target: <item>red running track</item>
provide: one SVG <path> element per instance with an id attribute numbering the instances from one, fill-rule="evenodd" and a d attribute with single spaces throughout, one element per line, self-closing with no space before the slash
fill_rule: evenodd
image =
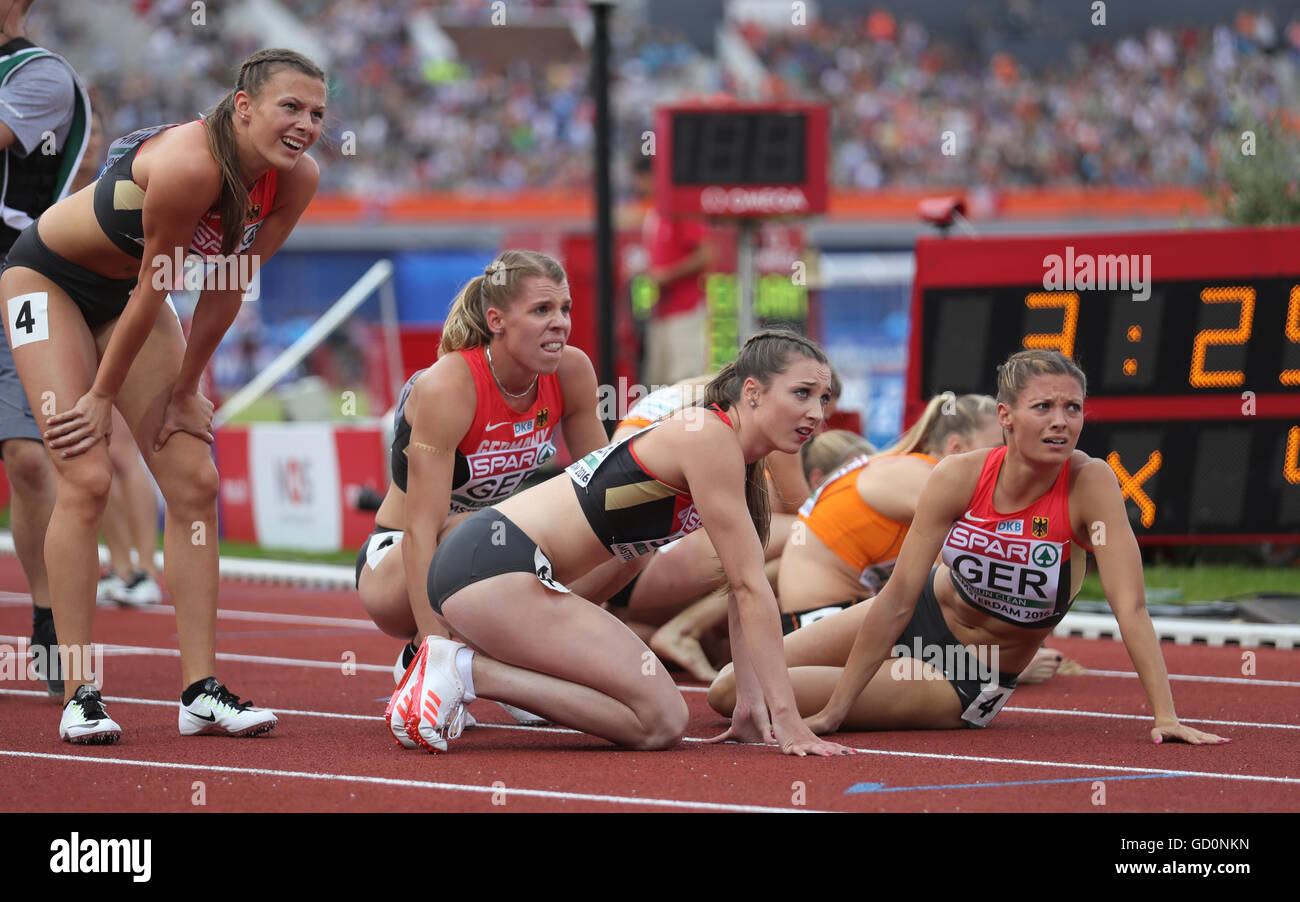
<path id="1" fill-rule="evenodd" d="M 125 733 L 119 745 L 77 747 L 58 741 L 59 708 L 40 684 L 13 677 L 12 657 L 4 660 L 0 688 L 0 811 L 150 811 L 221 811 L 770 811 L 1300 811 L 1300 651 L 1253 649 L 1253 675 L 1243 675 L 1244 649 L 1162 645 L 1181 718 L 1234 741 L 1221 746 L 1151 745 L 1146 700 L 1121 643 L 1111 640 L 1060 639 L 1052 642 L 1091 671 L 1020 688 L 988 730 L 842 734 L 840 739 L 864 752 L 850 758 L 796 759 L 764 747 L 703 745 L 699 740 L 725 728 L 697 684 L 682 683 L 691 714 L 686 741 L 670 752 L 617 751 L 602 740 L 558 728 L 519 728 L 494 704 L 480 700 L 471 708 L 484 727 L 466 732 L 443 756 L 402 750 L 393 743 L 380 716 L 392 688 L 391 666 L 399 645 L 366 622 L 353 593 L 223 582 L 218 627 L 219 675 L 239 695 L 276 710 L 281 722 L 274 734 L 254 739 L 179 736 L 175 725 L 180 676 L 172 609 L 98 608 L 94 639 L 111 646 L 104 665 L 104 693 Z M 16 558 L 0 558 L 0 644 L 11 648 L 30 635 L 30 605 Z M 74 787 L 77 795 L 59 795 L 57 787 Z"/>

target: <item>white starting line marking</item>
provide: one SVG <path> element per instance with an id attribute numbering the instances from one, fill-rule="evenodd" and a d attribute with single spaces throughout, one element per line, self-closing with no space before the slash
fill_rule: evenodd
<path id="1" fill-rule="evenodd" d="M 392 786 L 403 788 L 504 795 L 613 804 L 625 804 L 672 808 L 750 813 L 831 813 L 795 807 L 787 808 L 596 794 L 532 789 L 412 780 L 361 775 L 336 774 L 200 764 L 16 751 L 0 749 L 0 755 L 12 757 L 184 770 L 214 772 Z"/>

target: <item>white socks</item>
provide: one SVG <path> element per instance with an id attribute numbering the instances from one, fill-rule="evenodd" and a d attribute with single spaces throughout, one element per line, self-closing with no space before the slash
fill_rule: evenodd
<path id="1" fill-rule="evenodd" d="M 475 691 L 472 670 L 472 664 L 474 651 L 465 646 L 456 651 L 455 664 L 459 674 L 465 686 L 464 703 L 474 702 L 477 698 Z"/>

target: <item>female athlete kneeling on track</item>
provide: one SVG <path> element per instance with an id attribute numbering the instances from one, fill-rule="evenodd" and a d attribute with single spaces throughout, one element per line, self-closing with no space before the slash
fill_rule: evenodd
<path id="1" fill-rule="evenodd" d="M 821 422 L 829 380 L 829 364 L 818 346 L 792 333 L 768 331 L 754 335 L 705 391 L 710 406 L 686 409 L 623 442 L 604 447 L 570 466 L 566 473 L 470 517 L 439 546 L 429 571 L 429 599 L 475 651 L 440 637 L 428 637 L 391 701 L 386 715 L 392 732 L 441 751 L 459 732 L 464 704 L 479 694 L 534 710 L 554 721 L 635 749 L 664 749 L 682 740 L 688 709 L 670 676 L 642 641 L 611 614 L 575 594 L 564 585 L 614 558 L 633 559 L 703 526 L 708 528 L 736 596 L 731 610 L 732 646 L 741 680 L 735 721 L 721 739 L 779 743 L 784 752 L 801 755 L 848 752 L 813 736 L 799 718 L 781 650 L 776 605 L 762 565 L 768 518 L 762 458 L 775 449 L 795 452 Z"/>
<path id="2" fill-rule="evenodd" d="M 426 592 L 428 567 L 438 545 L 468 514 L 509 497 L 555 453 L 554 432 L 561 423 L 570 452 L 579 458 L 609 441 L 597 414 L 598 395 L 594 368 L 584 352 L 566 344 L 571 330 L 569 285 L 563 267 L 548 255 L 530 251 L 506 251 L 461 290 L 447 318 L 436 363 L 410 377 L 396 406 L 390 461 L 393 481 L 376 515 L 376 527 L 357 557 L 356 582 L 366 614 L 388 635 L 407 640 L 394 671 L 399 682 L 425 635 L 449 636 L 446 625 L 430 606 Z M 541 719 L 517 709 L 506 708 L 521 723 L 542 723 Z"/>
<path id="3" fill-rule="evenodd" d="M 998 371 L 998 418 L 1006 437 L 1006 446 L 951 455 L 938 464 L 926 483 L 892 576 L 877 597 L 801 629 L 786 638 L 792 680 L 808 725 L 818 733 L 848 730 L 936 729 L 986 726 L 1011 696 L 1018 674 L 1067 611 L 1082 582 L 1089 546 L 1096 556 L 1103 586 L 1155 716 L 1152 741 L 1170 738 L 1195 743 L 1225 741 L 1178 723 L 1160 648 L 1145 608 L 1141 559 L 1115 475 L 1107 464 L 1075 449 L 1083 423 L 1086 377 L 1074 362 L 1055 351 L 1033 350 L 1013 354 Z M 731 706 L 727 687 L 715 684 L 709 702 L 723 714 Z"/>
<path id="4" fill-rule="evenodd" d="M 326 96 L 325 74 L 309 60 L 290 50 L 260 50 L 243 62 L 234 89 L 201 121 L 142 129 L 114 142 L 97 181 L 52 207 L 21 234 L 9 254 L 0 287 L 14 360 L 54 465 L 58 497 L 46 533 L 45 556 L 66 681 L 60 738 L 77 743 L 114 742 L 121 728 L 108 717 L 88 666 L 98 573 L 96 540 L 113 473 L 107 445 L 114 406 L 121 412 L 166 500 L 165 553 L 167 583 L 175 604 L 183 684 L 178 720 L 181 733 L 256 734 L 275 727 L 275 715 L 242 702 L 215 679 L 215 635 L 218 583 L 217 506 L 218 475 L 211 456 L 213 405 L 198 392 L 200 375 L 240 308 L 245 286 L 220 279 L 201 293 L 187 343 L 173 307 L 163 303 L 168 288 L 188 282 L 179 263 L 189 254 L 218 259 L 224 273 L 250 274 L 279 249 L 313 196 L 319 180 L 317 164 L 304 154 L 320 135 Z M 78 654 L 83 666 L 68 668 Z"/>
<path id="5" fill-rule="evenodd" d="M 680 666 L 698 680 L 710 682 L 718 675 L 699 638 L 707 630 L 727 624 L 726 579 L 706 530 L 702 529 L 679 541 L 657 549 L 632 580 L 608 600 L 605 606 L 646 642 L 663 661 Z M 771 581 L 775 581 L 775 566 L 798 507 L 811 494 L 797 455 L 774 451 L 765 458 L 769 488 L 770 528 L 764 553 Z M 624 439 L 685 407 L 695 406 L 714 375 L 694 377 L 656 390 L 640 400 L 614 430 L 613 441 Z M 824 412 L 828 416 L 838 396 L 838 383 L 832 367 L 831 400 Z"/>

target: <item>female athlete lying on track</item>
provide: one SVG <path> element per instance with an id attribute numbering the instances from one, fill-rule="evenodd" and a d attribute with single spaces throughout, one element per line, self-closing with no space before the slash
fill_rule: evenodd
<path id="1" fill-rule="evenodd" d="M 54 464 L 57 498 L 46 535 L 45 554 L 58 636 L 64 649 L 65 703 L 59 736 L 77 744 L 114 742 L 122 730 L 107 714 L 87 667 L 68 672 L 69 658 L 79 652 L 83 663 L 91 640 L 98 573 L 96 539 L 113 472 L 107 446 L 114 405 L 120 411 L 166 499 L 165 550 L 167 585 L 175 603 L 183 689 L 178 717 L 180 733 L 255 734 L 275 727 L 275 715 L 242 702 L 215 679 L 215 636 L 218 584 L 217 509 L 218 475 L 211 456 L 213 405 L 197 391 L 201 374 L 240 307 L 245 285 L 229 287 L 224 279 L 200 295 L 188 341 L 165 293 L 185 278 L 178 263 L 188 255 L 226 255 L 226 272 L 249 273 L 278 251 L 313 196 L 319 179 L 317 164 L 305 154 L 321 133 L 326 95 L 325 75 L 310 60 L 289 50 L 262 50 L 244 60 L 234 88 L 203 121 L 141 129 L 111 144 L 106 167 L 95 182 L 52 207 L 22 233 L 9 253 L 0 286 L 15 363 Z"/>
<path id="2" fill-rule="evenodd" d="M 1167 738 L 1199 743 L 1225 740 L 1178 723 L 1159 645 L 1145 609 L 1141 559 L 1116 479 L 1108 465 L 1075 449 L 1082 426 L 1086 376 L 1073 362 L 1056 351 L 1032 350 L 1012 355 L 998 371 L 998 418 L 1006 436 L 1007 446 L 952 455 L 941 461 L 927 481 L 892 576 L 877 597 L 796 631 L 785 639 L 792 681 L 809 726 L 818 733 L 848 730 L 933 729 L 986 726 L 1010 697 L 1019 671 L 1032 660 L 1040 643 L 1066 612 L 1083 581 L 1086 548 L 1096 555 L 1102 583 L 1156 718 L 1150 736 L 1157 743 Z M 725 676 L 712 686 L 709 703 L 724 715 L 731 707 L 731 689 Z"/>
<path id="3" fill-rule="evenodd" d="M 387 634 L 407 641 L 394 672 L 398 682 L 427 634 L 447 636 L 449 630 L 429 605 L 426 589 L 428 566 L 440 541 L 469 514 L 510 496 L 555 453 L 554 432 L 561 423 L 570 452 L 579 457 L 606 444 L 607 437 L 597 415 L 597 388 L 593 366 L 583 351 L 568 345 L 571 302 L 566 274 L 555 259 L 533 251 L 505 251 L 459 293 L 446 320 L 437 363 L 413 375 L 398 398 L 390 462 L 393 481 L 376 515 L 376 527 L 358 555 L 356 567 L 358 593 L 369 617 Z M 541 722 L 526 712 L 510 710 L 521 723 Z"/>
<path id="4" fill-rule="evenodd" d="M 394 734 L 440 750 L 459 733 L 464 703 L 482 696 L 524 707 L 558 723 L 637 749 L 664 749 L 681 741 L 688 710 L 675 684 L 645 644 L 613 616 L 564 586 L 613 558 L 633 559 L 702 527 L 708 528 L 735 595 L 730 613 L 731 639 L 740 685 L 732 728 L 717 738 L 778 743 L 784 752 L 798 755 L 848 753 L 847 749 L 815 738 L 799 718 L 782 653 L 776 604 L 764 571 L 763 543 L 769 526 L 762 458 L 776 449 L 794 453 L 821 423 L 830 377 L 828 360 L 818 346 L 792 333 L 768 331 L 754 335 L 706 389 L 709 406 L 686 409 L 627 440 L 589 454 L 554 479 L 471 516 L 439 545 L 428 573 L 430 603 L 475 650 L 439 637 L 428 637 L 391 700 L 386 716 Z M 431 436 L 444 449 L 449 436 Z"/>

